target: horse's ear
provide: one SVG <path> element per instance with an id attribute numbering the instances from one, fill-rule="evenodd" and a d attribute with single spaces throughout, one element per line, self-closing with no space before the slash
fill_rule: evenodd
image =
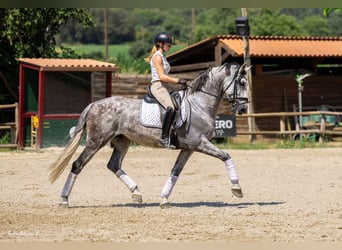
<path id="1" fill-rule="evenodd" d="M 238 74 L 241 74 L 243 71 L 246 65 L 246 62 L 244 62 L 239 69 Z"/>
<path id="2" fill-rule="evenodd" d="M 245 67 L 245 71 L 247 72 L 248 71 L 252 68 L 252 65 L 251 65 L 247 67 Z"/>

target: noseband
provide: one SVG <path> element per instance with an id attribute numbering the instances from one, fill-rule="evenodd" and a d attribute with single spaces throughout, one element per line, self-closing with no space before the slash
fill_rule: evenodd
<path id="1" fill-rule="evenodd" d="M 230 103 L 232 103 L 232 109 L 236 109 L 238 106 L 243 105 L 250 102 L 247 97 L 242 97 L 238 96 L 237 89 L 237 85 L 240 84 L 241 78 L 241 76 L 237 77 L 236 76 L 233 80 L 224 91 L 223 94 L 234 82 L 234 85 L 233 94 L 230 94 L 227 98 Z"/>
<path id="2" fill-rule="evenodd" d="M 228 96 L 227 98 L 230 103 L 232 103 L 232 109 L 233 111 L 237 109 L 238 106 L 243 105 L 250 102 L 248 99 L 248 97 L 242 97 L 238 96 L 237 89 L 237 85 L 240 84 L 241 78 L 242 78 L 241 75 L 238 75 L 240 71 L 240 69 L 236 71 L 234 76 L 233 79 L 223 91 L 222 96 L 223 94 L 223 98 L 225 98 L 224 94 L 231 85 L 234 84 L 234 86 L 233 93 Z"/>

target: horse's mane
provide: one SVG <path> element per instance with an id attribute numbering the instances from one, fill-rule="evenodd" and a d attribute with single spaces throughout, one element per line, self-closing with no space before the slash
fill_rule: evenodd
<path id="1" fill-rule="evenodd" d="M 197 91 L 200 90 L 207 81 L 209 77 L 209 75 L 212 69 L 210 68 L 209 68 L 203 72 L 198 76 L 194 79 L 191 85 L 191 89 L 190 93 L 192 94 Z"/>
<path id="2" fill-rule="evenodd" d="M 190 93 L 192 94 L 197 91 L 201 90 L 202 88 L 205 84 L 208 81 L 209 77 L 214 78 L 213 72 L 212 72 L 214 68 L 217 68 L 218 71 L 225 70 L 225 74 L 229 76 L 230 72 L 231 65 L 238 65 L 238 64 L 234 62 L 232 63 L 224 63 L 223 65 L 209 68 L 203 72 L 192 81 Z"/>

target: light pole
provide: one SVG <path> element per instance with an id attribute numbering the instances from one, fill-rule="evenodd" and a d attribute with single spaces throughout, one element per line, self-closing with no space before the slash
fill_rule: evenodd
<path id="1" fill-rule="evenodd" d="M 108 59 L 108 29 L 107 14 L 107 10 L 105 7 L 103 11 L 104 23 L 104 39 L 105 55 L 105 60 L 107 63 Z"/>
<path id="2" fill-rule="evenodd" d="M 302 93 L 304 89 L 303 82 L 304 79 L 312 75 L 308 73 L 305 74 L 296 76 L 296 80 L 298 84 L 298 111 L 301 113 L 303 109 L 302 100 Z M 299 120 L 300 129 L 302 129 L 303 125 L 302 116 L 300 113 Z"/>
<path id="3" fill-rule="evenodd" d="M 244 62 L 248 68 L 251 65 L 249 44 L 249 27 L 247 15 L 247 11 L 246 7 L 241 9 L 242 13 L 242 16 L 235 19 L 236 30 L 237 34 L 243 38 L 244 46 Z M 252 114 L 253 112 L 254 114 L 254 109 L 252 97 L 252 75 L 251 70 L 247 70 L 247 77 L 249 86 L 248 91 L 248 97 L 250 101 L 248 104 L 248 113 Z M 255 118 L 253 117 L 249 117 L 248 120 L 248 125 L 250 134 L 251 132 L 250 138 L 250 142 L 252 142 L 253 143 L 256 139 L 256 135 L 255 135 L 251 133 L 255 131 Z"/>

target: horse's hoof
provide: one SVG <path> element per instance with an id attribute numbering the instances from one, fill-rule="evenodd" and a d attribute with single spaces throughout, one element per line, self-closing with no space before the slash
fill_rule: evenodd
<path id="1" fill-rule="evenodd" d="M 142 203 L 143 199 L 142 201 L 142 194 L 138 191 L 135 189 L 132 194 L 131 196 L 133 201 L 137 203 Z"/>
<path id="2" fill-rule="evenodd" d="M 165 198 L 163 198 L 163 200 L 160 204 L 160 208 L 162 209 L 171 208 L 172 206 L 172 204 Z"/>
<path id="3" fill-rule="evenodd" d="M 62 197 L 62 200 L 60 204 L 59 205 L 60 207 L 67 208 L 69 207 L 68 198 L 64 197 Z"/>
<path id="4" fill-rule="evenodd" d="M 242 190 L 239 184 L 234 184 L 231 188 L 232 193 L 235 197 L 242 198 L 243 196 Z"/>

